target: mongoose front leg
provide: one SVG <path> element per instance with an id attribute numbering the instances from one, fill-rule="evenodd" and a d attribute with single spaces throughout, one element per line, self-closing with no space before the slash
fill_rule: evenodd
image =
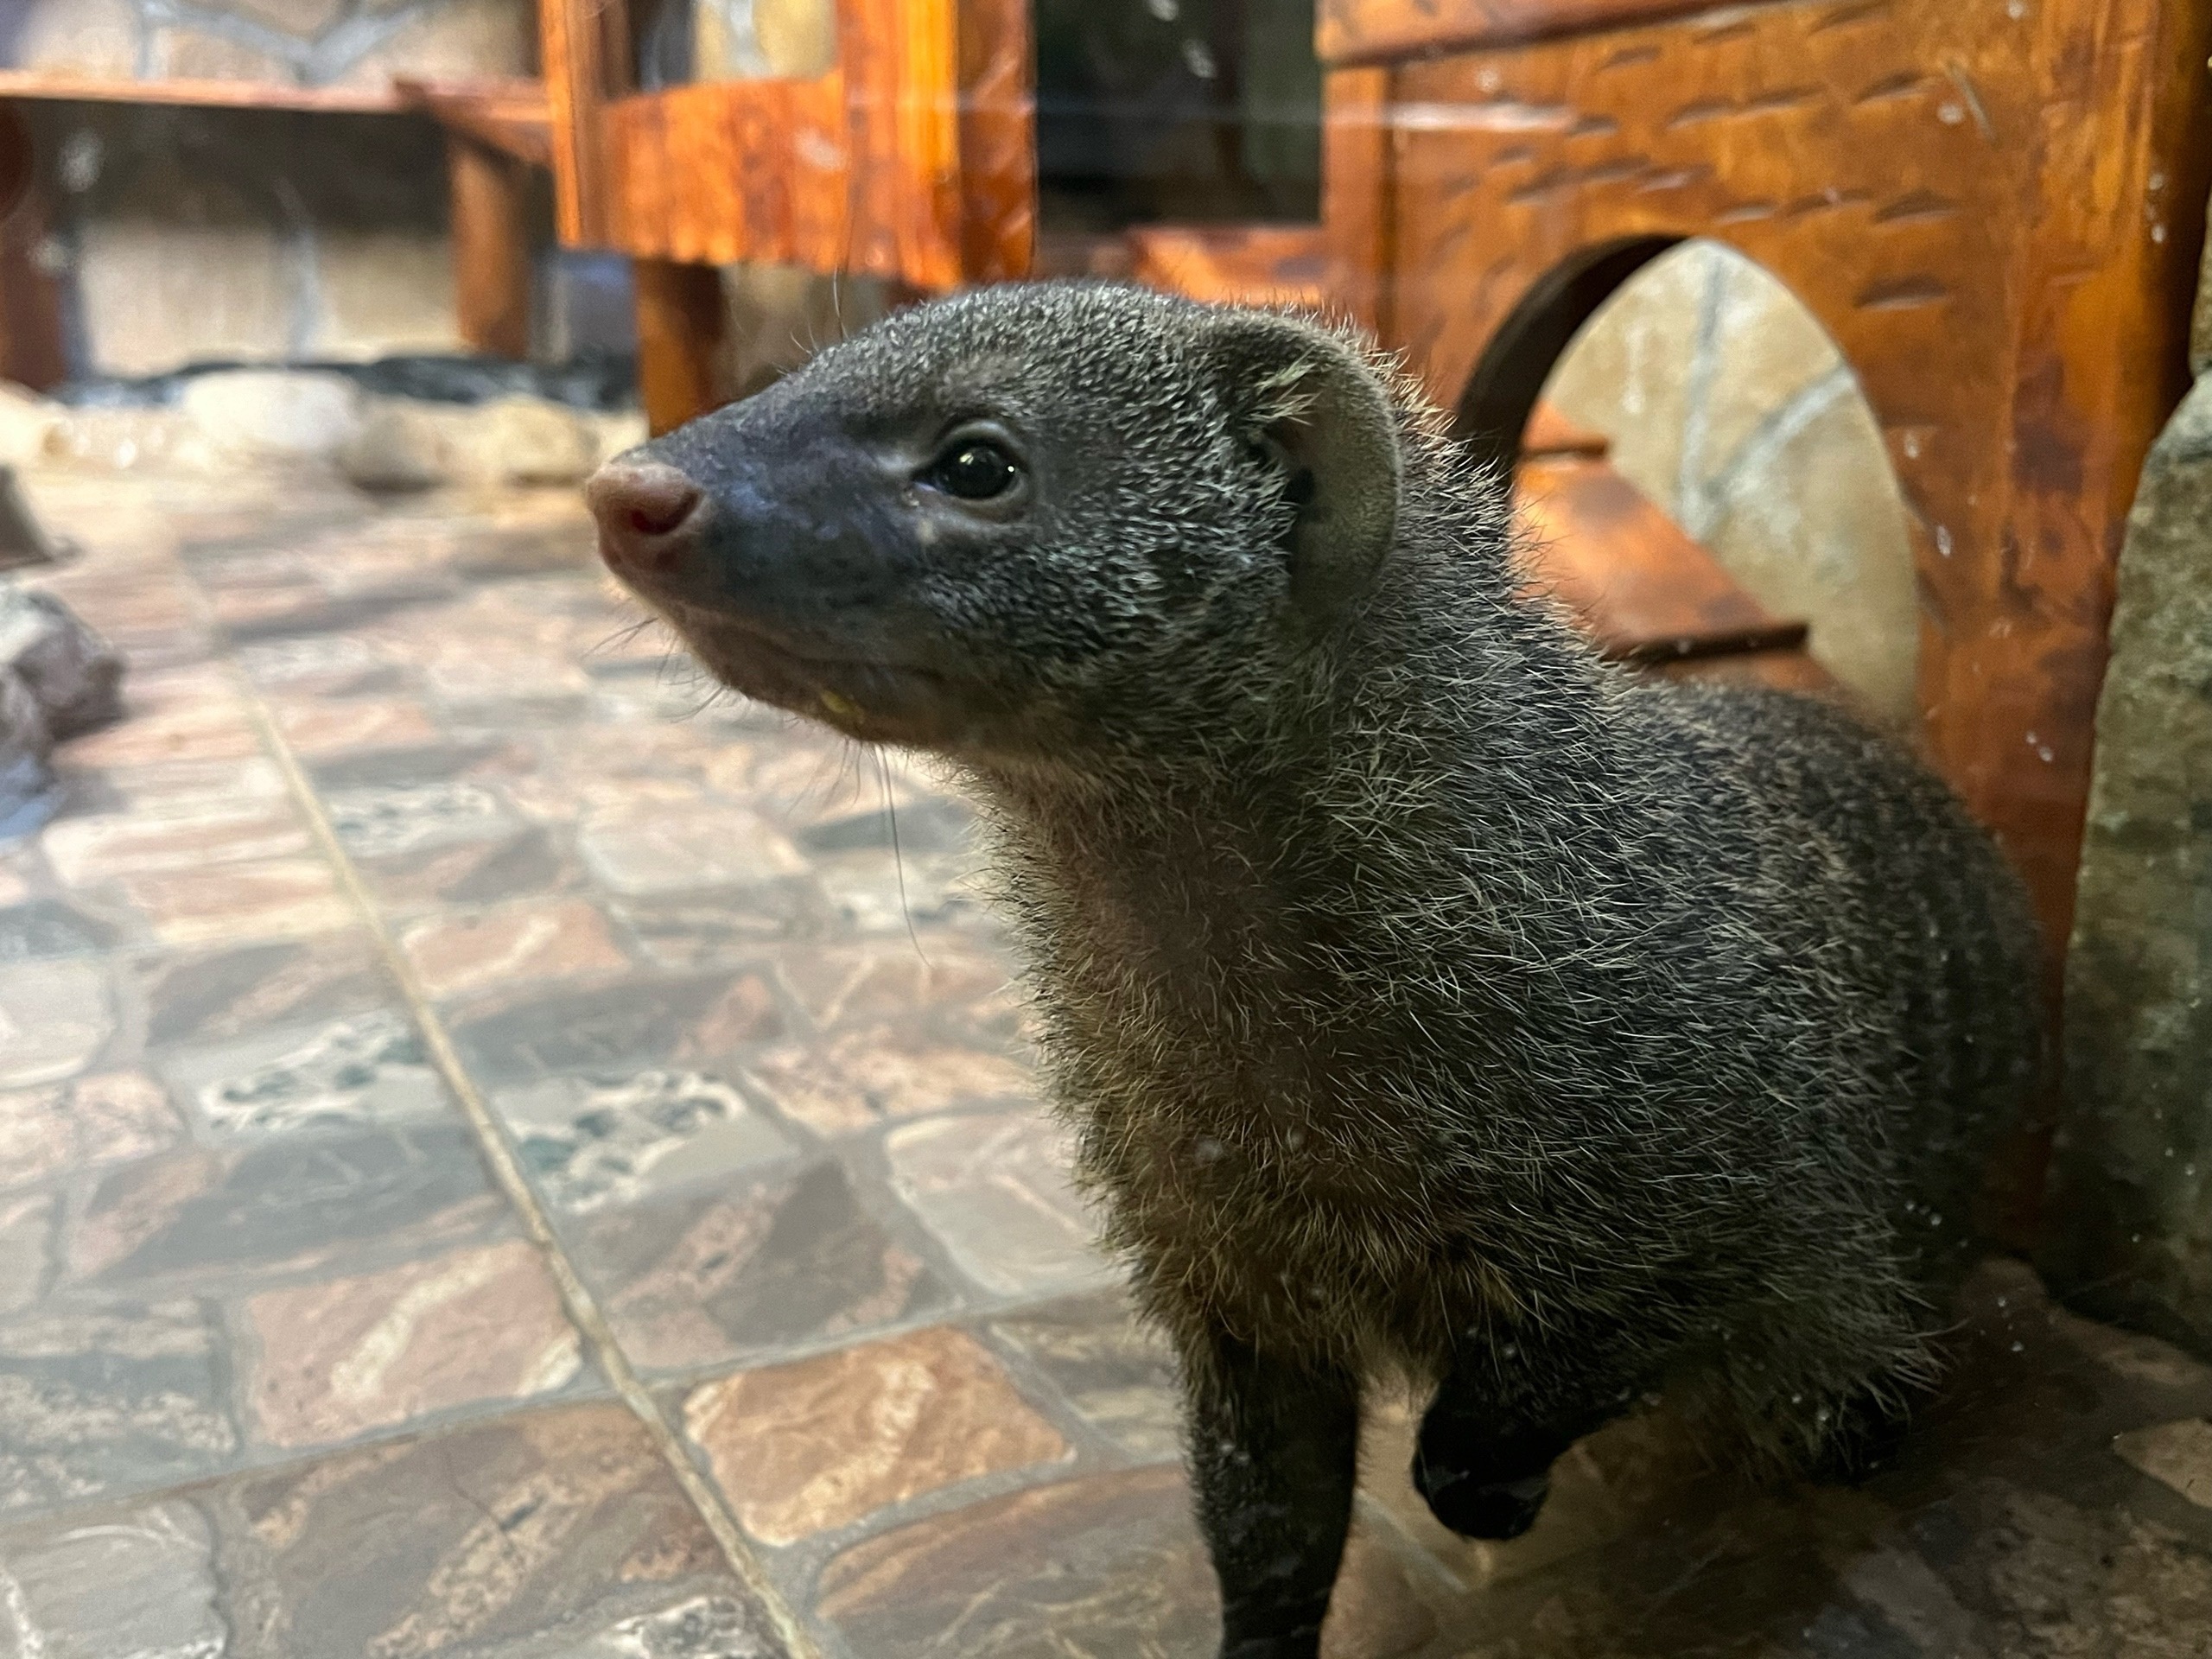
<path id="1" fill-rule="evenodd" d="M 1572 1445 L 1625 1410 L 1633 1389 L 1605 1390 L 1605 1398 L 1573 1397 L 1535 1403 L 1501 1388 L 1496 1363 L 1484 1354 L 1463 1358 L 1448 1371 L 1422 1421 L 1413 1463 L 1413 1480 L 1438 1520 L 1463 1536 L 1498 1541 L 1519 1536 L 1532 1526 L 1548 1494 L 1549 1468 Z"/>
<path id="2" fill-rule="evenodd" d="M 1185 1357 L 1190 1440 L 1198 1518 L 1220 1582 L 1224 1624 L 1222 1659 L 1313 1659 L 1349 1525 L 1356 1474 L 1359 1408 L 1358 1382 L 1344 1372 L 1262 1354 L 1224 1337 Z"/>

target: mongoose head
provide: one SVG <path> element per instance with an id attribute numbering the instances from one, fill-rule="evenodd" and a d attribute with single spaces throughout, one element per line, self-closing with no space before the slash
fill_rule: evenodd
<path id="1" fill-rule="evenodd" d="M 1319 324 L 1271 312 L 1205 306 L 1133 288 L 1084 282 L 997 287 L 912 308 L 827 350 L 766 391 L 690 423 L 609 463 L 587 486 L 607 563 L 728 686 L 859 737 L 974 758 L 1033 759 L 1096 743 L 1142 746 L 1148 712 L 1201 686 L 1260 688 L 1259 659 L 1308 648 L 1366 588 L 1393 543 L 1402 480 L 1401 406 L 1357 344 Z"/>

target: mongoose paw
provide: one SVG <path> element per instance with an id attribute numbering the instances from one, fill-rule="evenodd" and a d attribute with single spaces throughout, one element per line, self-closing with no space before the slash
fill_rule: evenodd
<path id="1" fill-rule="evenodd" d="M 1435 1517 L 1458 1535 L 1472 1539 L 1501 1541 L 1518 1537 L 1534 1524 L 1548 1491 L 1548 1475 L 1545 1471 L 1516 1479 L 1483 1481 L 1469 1471 L 1439 1471 L 1424 1459 L 1415 1459 L 1414 1481 Z"/>
<path id="2" fill-rule="evenodd" d="M 1868 1401 L 1859 1401 L 1846 1408 L 1840 1422 L 1822 1446 L 1808 1472 L 1815 1483 L 1855 1487 L 1865 1484 L 1896 1463 L 1904 1451 L 1910 1424 L 1904 1414 Z"/>
<path id="3" fill-rule="evenodd" d="M 1319 1630 L 1317 1625 L 1290 1633 L 1251 1637 L 1225 1636 L 1220 1651 L 1220 1659 L 1318 1659 L 1319 1649 Z"/>

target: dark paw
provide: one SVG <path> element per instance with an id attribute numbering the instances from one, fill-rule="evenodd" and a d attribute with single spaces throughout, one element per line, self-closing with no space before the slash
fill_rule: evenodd
<path id="1" fill-rule="evenodd" d="M 1816 1483 L 1854 1486 L 1861 1485 L 1897 1462 L 1904 1448 L 1910 1425 L 1906 1416 L 1866 1402 L 1845 1409 L 1840 1423 L 1831 1432 L 1808 1472 Z"/>
<path id="2" fill-rule="evenodd" d="M 1485 1541 L 1505 1541 L 1520 1536 L 1534 1524 L 1548 1491 L 1548 1475 L 1543 1472 L 1511 1480 L 1484 1480 L 1464 1471 L 1440 1471 L 1417 1458 L 1414 1480 L 1437 1519 L 1460 1536 Z"/>
<path id="3" fill-rule="evenodd" d="M 1318 1659 L 1321 1628 L 1315 1623 L 1291 1631 L 1264 1634 L 1239 1634 L 1232 1630 L 1225 1632 L 1220 1651 L 1220 1659 Z"/>

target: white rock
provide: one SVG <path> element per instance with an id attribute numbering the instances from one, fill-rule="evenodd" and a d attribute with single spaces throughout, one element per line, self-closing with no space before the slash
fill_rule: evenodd
<path id="1" fill-rule="evenodd" d="M 43 456 L 48 438 L 61 413 L 58 407 L 15 383 L 0 381 L 0 465 L 22 465 Z"/>
<path id="2" fill-rule="evenodd" d="M 345 376 L 324 372 L 272 370 L 236 370 L 202 375 L 188 383 L 179 404 L 182 411 L 217 449 L 244 458 L 307 462 L 333 461 L 358 432 L 363 420 L 364 397 L 355 384 Z"/>

